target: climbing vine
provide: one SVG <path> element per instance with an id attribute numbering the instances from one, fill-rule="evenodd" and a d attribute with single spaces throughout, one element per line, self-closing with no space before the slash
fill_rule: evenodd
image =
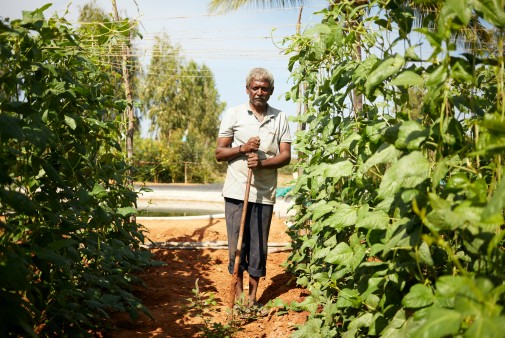
<path id="1" fill-rule="evenodd" d="M 288 95 L 293 101 L 301 101 L 310 108 L 295 120 L 307 128 L 297 134 L 295 146 L 300 159 L 301 173 L 293 189 L 296 213 L 290 230 L 294 249 L 286 264 L 296 274 L 298 284 L 310 290 L 310 296 L 300 303 L 285 304 L 293 309 L 310 311 L 309 319 L 293 336 L 298 337 L 353 337 L 358 336 L 411 337 L 484 336 L 503 337 L 505 276 L 504 227 L 505 181 L 503 177 L 505 130 L 503 35 L 505 16 L 503 0 L 401 1 L 372 0 L 367 2 L 339 1 L 323 12 L 324 20 L 311 29 L 289 39 L 290 67 L 296 84 Z"/>

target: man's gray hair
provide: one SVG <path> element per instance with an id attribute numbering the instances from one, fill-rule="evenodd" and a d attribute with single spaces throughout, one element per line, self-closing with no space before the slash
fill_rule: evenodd
<path id="1" fill-rule="evenodd" d="M 270 87 L 274 88 L 274 78 L 273 76 L 267 69 L 258 67 L 259 68 L 254 68 L 250 70 L 246 78 L 246 87 L 249 87 L 250 83 L 254 80 L 268 80 Z"/>

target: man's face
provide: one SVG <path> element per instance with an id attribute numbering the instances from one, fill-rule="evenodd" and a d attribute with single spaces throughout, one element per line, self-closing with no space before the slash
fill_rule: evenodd
<path id="1" fill-rule="evenodd" d="M 266 105 L 266 104 L 270 97 L 273 92 L 273 88 L 270 85 L 269 81 L 257 79 L 253 79 L 248 87 L 246 87 L 246 93 L 248 94 L 250 102 L 254 105 Z"/>

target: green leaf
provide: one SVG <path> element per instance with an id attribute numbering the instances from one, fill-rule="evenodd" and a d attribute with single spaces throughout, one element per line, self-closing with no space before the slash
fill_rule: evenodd
<path id="1" fill-rule="evenodd" d="M 455 167 L 460 165 L 461 161 L 458 155 L 453 156 L 444 158 L 437 163 L 433 172 L 432 181 L 432 188 L 434 189 L 440 185 L 445 185 L 445 181 L 443 181 L 449 171 L 450 167 Z"/>
<path id="2" fill-rule="evenodd" d="M 464 316 L 481 317 L 489 316 L 493 317 L 498 316 L 502 313 L 502 306 L 496 303 L 496 301 L 499 297 L 500 291 L 497 295 L 493 284 L 488 278 L 474 278 L 476 279 L 466 278 L 457 291 L 454 302 L 454 309 Z"/>
<path id="3" fill-rule="evenodd" d="M 79 242 L 73 239 L 60 239 L 62 240 L 57 240 L 48 245 L 48 248 L 52 250 L 59 250 L 63 248 L 68 247 L 75 246 L 79 244 Z"/>
<path id="4" fill-rule="evenodd" d="M 331 249 L 330 247 L 325 247 L 315 251 L 312 257 L 313 260 L 317 260 L 326 258 Z"/>
<path id="5" fill-rule="evenodd" d="M 493 153 L 501 154 L 505 149 L 505 133 L 498 133 L 488 130 L 482 130 L 482 131 L 478 140 L 475 154 L 495 154 Z"/>
<path id="6" fill-rule="evenodd" d="M 69 116 L 65 115 L 65 123 L 73 130 L 75 130 L 77 126 L 76 127 L 76 123 L 75 119 Z"/>
<path id="7" fill-rule="evenodd" d="M 425 158 L 421 152 L 415 151 L 408 155 L 403 157 L 396 163 L 392 164 L 390 168 L 386 172 L 378 190 L 378 197 L 384 199 L 397 193 L 401 188 L 413 188 L 428 178 L 430 166 L 429 161 Z"/>
<path id="8" fill-rule="evenodd" d="M 337 147 L 332 148 L 328 148 L 327 151 L 334 153 L 340 154 L 344 152 L 354 152 L 356 151 L 360 141 L 361 141 L 362 137 L 359 133 L 355 132 L 353 132 L 345 137 L 342 141 L 338 143 Z M 349 159 L 345 158 L 342 158 L 338 160 L 341 161 L 346 161 Z"/>
<path id="9" fill-rule="evenodd" d="M 324 34 L 328 34 L 331 33 L 331 29 L 327 24 L 321 23 L 317 23 L 319 24 L 316 24 L 311 27 L 303 32 L 303 36 L 308 37 L 312 37 L 316 35 Z"/>
<path id="10" fill-rule="evenodd" d="M 0 114 L 0 140 L 5 141 L 9 140 L 10 138 L 20 140 L 23 138 L 23 132 L 20 126 L 20 122 L 19 118 L 14 117 L 4 114 Z"/>
<path id="11" fill-rule="evenodd" d="M 333 249 L 329 252 L 325 260 L 325 262 L 332 264 L 336 264 L 341 265 L 350 266 L 351 264 L 354 253 L 352 249 L 349 245 L 344 242 L 341 242 Z"/>
<path id="12" fill-rule="evenodd" d="M 495 112 L 492 114 L 488 113 L 484 114 L 484 116 L 482 120 L 481 120 L 479 124 L 489 130 L 495 131 L 499 133 L 505 133 L 505 118 L 504 120 L 499 112 Z"/>
<path id="13" fill-rule="evenodd" d="M 338 162 L 330 164 L 326 163 L 322 163 L 315 166 L 314 170 L 310 173 L 309 177 L 321 177 L 325 178 L 330 177 L 337 179 L 342 177 L 346 177 L 352 175 L 353 166 L 351 162 L 347 160 L 343 160 Z"/>
<path id="14" fill-rule="evenodd" d="M 1 189 L 0 192 L 0 200 L 4 208 L 8 208 L 15 211 L 20 214 L 25 214 L 31 216 L 35 215 L 37 208 L 34 202 L 24 194 L 20 192 L 12 190 L 5 190 Z"/>
<path id="15" fill-rule="evenodd" d="M 59 253 L 48 248 L 38 248 L 35 253 L 38 259 L 47 260 L 56 265 L 62 267 L 69 265 L 70 261 L 71 260 L 64 256 L 59 254 Z"/>
<path id="16" fill-rule="evenodd" d="M 315 294 L 313 292 L 313 294 L 307 297 L 299 304 L 301 307 L 301 308 L 311 312 L 316 312 L 320 305 L 320 303 L 319 299 L 317 299 Z"/>
<path id="17" fill-rule="evenodd" d="M 322 334 L 321 333 L 322 320 L 318 318 L 310 318 L 300 328 L 291 335 L 291 337 L 296 338 L 314 337 L 316 338 L 321 337 L 319 338 L 324 338 Z"/>
<path id="18" fill-rule="evenodd" d="M 91 195 L 94 196 L 99 199 L 106 197 L 108 194 L 105 188 L 101 185 L 97 183 L 94 186 L 92 192 L 91 190 Z"/>
<path id="19" fill-rule="evenodd" d="M 125 217 L 138 214 L 138 210 L 136 208 L 132 207 L 123 207 L 117 209 L 117 213 L 121 215 L 123 217 Z"/>
<path id="20" fill-rule="evenodd" d="M 373 314 L 371 313 L 365 313 L 357 317 L 349 323 L 349 329 L 358 329 L 364 327 L 368 328 L 372 325 L 373 321 Z"/>
<path id="21" fill-rule="evenodd" d="M 406 70 L 398 75 L 398 76 L 392 79 L 389 84 L 395 86 L 404 86 L 408 87 L 413 86 L 422 86 L 424 83 L 423 79 L 421 76 L 414 72 L 409 70 Z"/>
<path id="22" fill-rule="evenodd" d="M 368 211 L 364 209 L 360 209 L 358 213 L 358 217 L 356 225 L 357 228 L 363 228 L 372 230 L 375 229 L 382 229 L 382 230 L 386 229 L 389 224 L 390 220 L 389 215 L 385 211 L 381 210 Z"/>
<path id="23" fill-rule="evenodd" d="M 427 317 L 424 323 L 418 327 L 412 334 L 412 338 L 423 338 L 444 337 L 456 335 L 458 332 L 463 318 L 457 311 L 434 307 L 427 310 Z"/>
<path id="24" fill-rule="evenodd" d="M 485 207 L 483 213 L 483 218 L 487 218 L 495 214 L 501 214 L 505 207 L 505 180 L 503 177 L 497 189 L 493 193 L 491 198 L 488 203 Z"/>
<path id="25" fill-rule="evenodd" d="M 434 264 L 431 254 L 430 249 L 427 243 L 423 241 L 419 247 L 417 253 L 418 253 L 419 261 L 429 266 L 433 266 Z"/>
<path id="26" fill-rule="evenodd" d="M 503 0 L 480 0 L 473 2 L 474 9 L 482 15 L 486 21 L 490 23 L 499 27 L 505 27 L 505 13 L 503 9 Z"/>
<path id="27" fill-rule="evenodd" d="M 469 328 L 468 328 L 464 334 L 464 337 L 472 338 L 476 337 L 483 338 L 501 338 L 505 337 L 505 331 L 503 328 L 503 323 L 505 323 L 505 316 L 493 317 L 485 317 L 480 316 L 473 318 Z"/>
<path id="28" fill-rule="evenodd" d="M 444 9 L 449 10 L 455 13 L 461 22 L 462 24 L 466 26 L 470 21 L 472 15 L 472 11 L 470 6 L 468 4 L 468 0 L 446 0 L 445 4 L 444 5 Z"/>
<path id="29" fill-rule="evenodd" d="M 381 61 L 379 61 L 379 65 L 370 73 L 365 84 L 365 92 L 368 97 L 376 87 L 389 77 L 395 74 L 402 68 L 405 63 L 405 59 L 401 55 L 397 54 L 393 57 L 391 57 Z"/>
<path id="30" fill-rule="evenodd" d="M 2 250 L 2 256 L 0 259 L 0 284 L 3 290 L 26 290 L 30 285 L 30 281 L 28 277 L 30 274 L 29 265 L 25 258 L 21 257 L 14 252 L 6 252 Z M 0 307 L 0 313 L 1 311 L 1 307 L 5 305 L 3 303 Z M 2 293 L 3 298 L 7 293 Z M 2 299 L 2 303 L 6 300 Z"/>
<path id="31" fill-rule="evenodd" d="M 323 216 L 333 211 L 334 207 L 336 206 L 337 202 L 333 201 L 327 202 L 324 200 L 323 200 L 311 205 L 308 209 L 309 212 L 312 212 L 312 218 L 313 220 L 317 220 Z"/>
<path id="32" fill-rule="evenodd" d="M 475 226 L 482 226 L 486 224 L 480 224 L 482 210 L 484 209 L 472 205 L 471 202 L 463 202 L 453 210 L 449 207 L 442 206 L 431 211 L 426 217 L 428 226 L 431 230 L 436 231 L 447 230 L 464 229 L 472 225 Z"/>
<path id="33" fill-rule="evenodd" d="M 437 86 L 445 82 L 447 78 L 448 74 L 447 73 L 448 69 L 447 68 L 444 64 L 440 64 L 432 73 L 430 73 L 428 77 L 427 84 L 429 86 Z"/>
<path id="34" fill-rule="evenodd" d="M 344 204 L 338 204 L 333 212 L 333 215 L 329 217 L 327 221 L 334 227 L 338 229 L 345 227 L 352 226 L 356 224 L 357 214 L 355 207 Z"/>
<path id="35" fill-rule="evenodd" d="M 406 317 L 405 310 L 402 308 L 396 312 L 394 316 L 389 322 L 385 329 L 381 333 L 381 338 L 409 338 L 410 334 L 407 332 Z"/>
<path id="36" fill-rule="evenodd" d="M 354 253 L 351 260 L 350 265 L 350 266 L 354 272 L 360 265 L 363 261 L 366 255 L 366 250 L 364 245 L 360 244 L 359 244 L 352 247 Z"/>
<path id="37" fill-rule="evenodd" d="M 431 305 L 434 301 L 434 297 L 431 288 L 423 284 L 414 284 L 411 288 L 407 294 L 406 294 L 402 300 L 402 305 L 408 308 L 422 308 Z"/>
<path id="38" fill-rule="evenodd" d="M 372 143 L 377 143 L 381 138 L 382 130 L 387 126 L 387 122 L 385 121 L 375 121 L 370 124 L 366 126 L 365 131 L 367 136 Z"/>
<path id="39" fill-rule="evenodd" d="M 463 289 L 464 284 L 468 282 L 466 278 L 459 276 L 440 276 L 436 281 L 436 298 L 444 298 L 449 300 L 451 302 L 447 305 L 453 307 L 454 305 L 454 299 L 457 294 Z M 443 303 L 446 303 L 445 299 Z"/>
<path id="40" fill-rule="evenodd" d="M 379 148 L 371 157 L 367 159 L 365 163 L 359 168 L 359 172 L 364 173 L 368 171 L 371 168 L 379 164 L 396 162 L 400 155 L 401 155 L 401 151 L 397 149 L 392 145 L 387 143 L 383 143 Z"/>
<path id="41" fill-rule="evenodd" d="M 118 302 L 123 298 L 119 295 L 105 294 L 100 297 L 100 301 L 105 305 L 109 306 L 114 304 Z"/>
<path id="42" fill-rule="evenodd" d="M 439 49 L 442 45 L 443 39 L 438 35 L 428 28 L 426 27 L 422 27 L 424 28 L 419 28 L 414 30 L 422 34 L 426 37 L 430 44 L 434 49 Z"/>
<path id="43" fill-rule="evenodd" d="M 409 46 L 405 52 L 405 59 L 408 60 L 417 61 L 421 61 L 420 57 L 416 54 L 416 48 L 419 48 L 416 46 L 411 46 L 410 48 Z"/>
<path id="44" fill-rule="evenodd" d="M 429 135 L 429 131 L 427 128 L 423 128 L 418 122 L 414 121 L 407 121 L 401 125 L 399 129 L 398 136 L 395 142 L 395 147 L 398 149 L 406 149 L 413 150 L 420 149 L 422 143 L 426 140 Z"/>
<path id="45" fill-rule="evenodd" d="M 66 92 L 66 83 L 64 82 L 59 82 L 55 80 L 51 83 L 52 87 L 48 88 L 44 93 L 44 95 L 52 94 L 53 95 L 58 95 L 62 94 Z"/>
<path id="46" fill-rule="evenodd" d="M 95 310 L 103 307 L 103 304 L 97 300 L 89 299 L 87 300 L 85 300 L 86 305 Z"/>
<path id="47" fill-rule="evenodd" d="M 350 176 L 352 175 L 353 164 L 349 161 L 348 160 L 344 160 L 333 164 L 329 164 L 323 173 L 324 177 L 329 177 L 338 178 Z"/>
<path id="48" fill-rule="evenodd" d="M 346 288 L 341 290 L 340 291 L 336 303 L 339 308 L 352 307 L 356 307 L 360 306 L 361 302 L 361 299 L 359 295 L 359 291 L 355 289 L 350 289 Z"/>
<path id="49" fill-rule="evenodd" d="M 451 74 L 453 78 L 461 82 L 467 82 L 471 83 L 473 81 L 473 77 L 461 64 L 461 62 L 456 62 L 452 65 L 451 70 Z"/>
<path id="50" fill-rule="evenodd" d="M 369 54 L 367 58 L 358 64 L 358 65 L 352 75 L 352 80 L 357 81 L 365 81 L 370 73 L 372 68 L 377 64 L 379 60 L 376 55 L 370 54 Z"/>

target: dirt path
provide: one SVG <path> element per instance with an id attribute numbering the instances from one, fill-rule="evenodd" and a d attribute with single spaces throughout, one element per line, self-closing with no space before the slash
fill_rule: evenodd
<path id="1" fill-rule="evenodd" d="M 189 314 L 187 307 L 189 303 L 187 299 L 195 297 L 192 292 L 198 279 L 199 292 L 207 294 L 212 293 L 217 301 L 217 305 L 212 308 L 210 323 L 228 324 L 228 310 L 226 303 L 230 294 L 231 277 L 227 271 L 227 249 L 181 250 L 152 249 L 157 259 L 163 261 L 167 265 L 147 270 L 139 276 L 147 283 L 147 288 L 136 290 L 136 294 L 149 309 L 155 321 L 143 315 L 137 322 L 132 322 L 127 315 L 114 317 L 117 330 L 110 337 L 197 337 L 202 335 L 203 319 Z M 149 230 L 148 237 L 154 242 L 176 241 L 183 242 L 226 241 L 226 227 L 223 219 L 189 220 L 138 221 Z M 306 294 L 304 290 L 296 287 L 293 279 L 281 266 L 288 256 L 288 252 L 269 253 L 267 265 L 267 276 L 261 280 L 258 294 L 260 302 L 264 304 L 278 297 L 286 302 L 302 300 Z M 304 322 L 308 314 L 291 312 L 280 316 L 274 307 L 267 316 L 240 322 L 240 330 L 232 337 L 288 337 L 295 326 Z M 285 233 L 286 227 L 284 220 L 274 217 L 271 229 L 269 242 L 289 242 L 289 236 Z"/>

